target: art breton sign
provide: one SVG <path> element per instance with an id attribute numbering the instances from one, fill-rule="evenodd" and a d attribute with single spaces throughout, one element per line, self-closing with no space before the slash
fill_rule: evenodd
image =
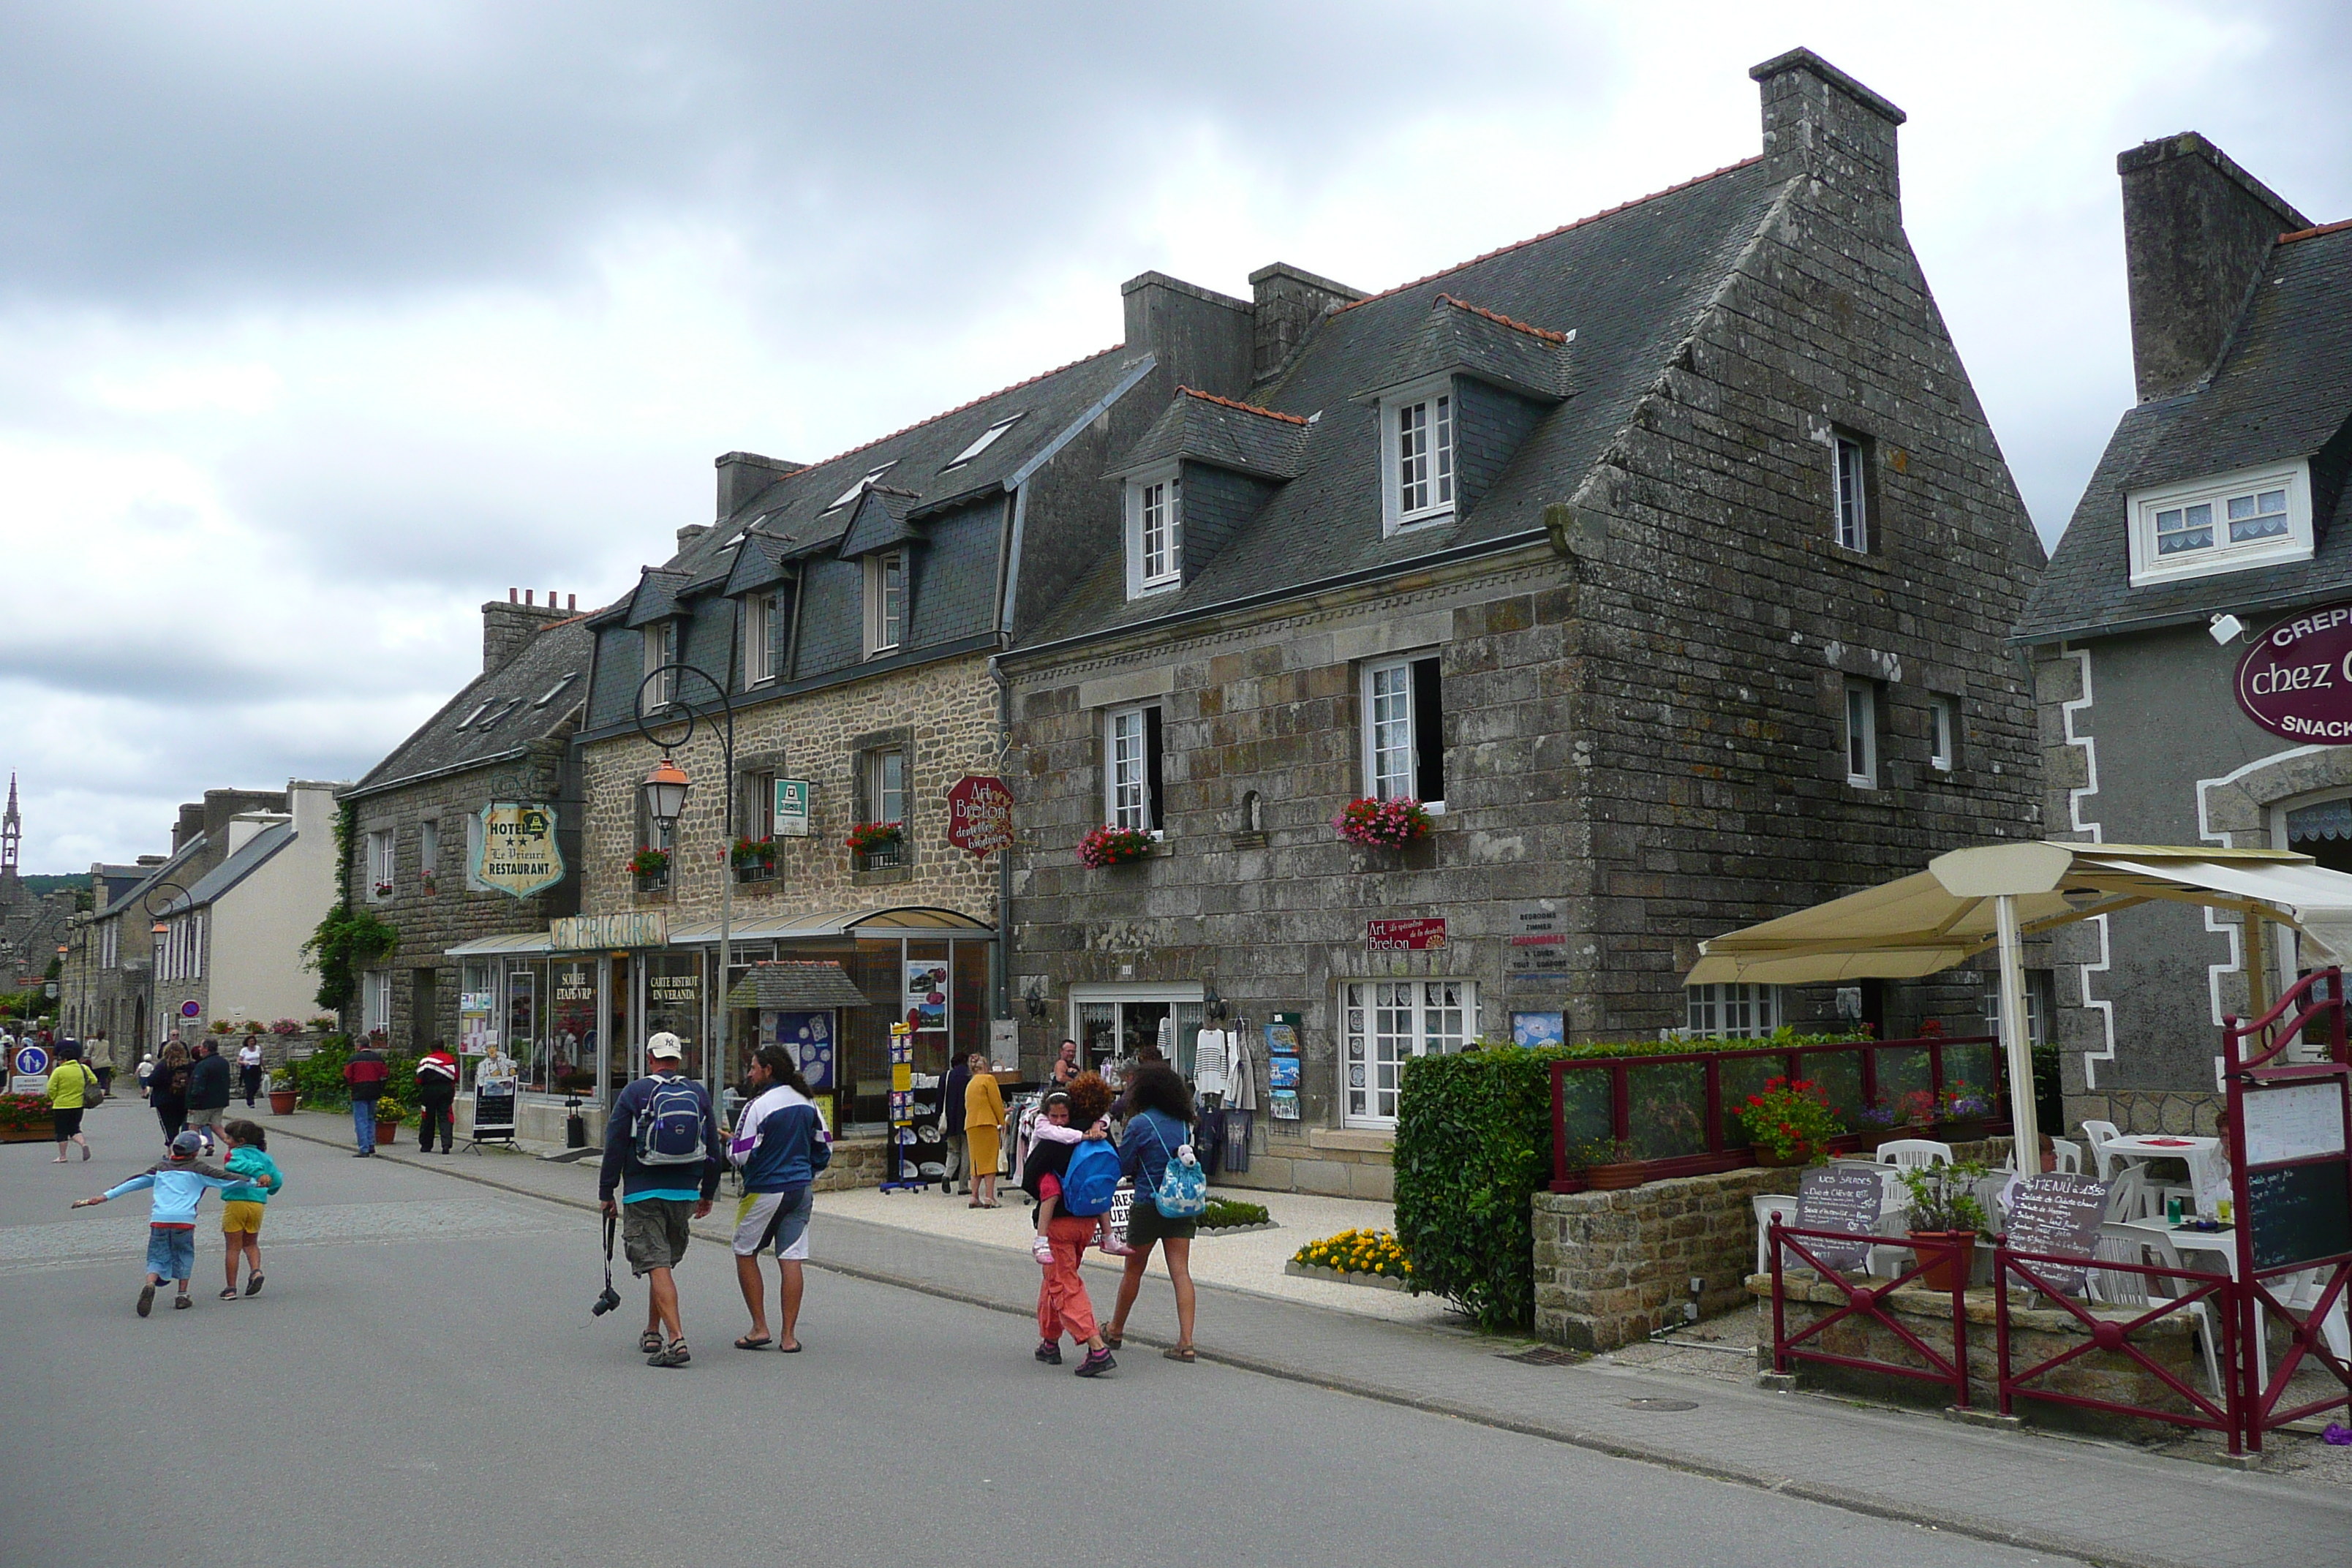
<path id="1" fill-rule="evenodd" d="M 1865 1237 L 1878 1232 L 1885 1188 L 1876 1171 L 1851 1166 L 1831 1165 L 1806 1169 L 1801 1176 L 1795 1216 L 1783 1215 L 1783 1224 L 1801 1229 L 1832 1231 Z M 1863 1266 L 1867 1251 L 1867 1245 L 1805 1238 L 1800 1243 L 1830 1268 L 1851 1269 Z M 1793 1253 L 1783 1253 L 1783 1268 L 1797 1261 Z"/>
<path id="2" fill-rule="evenodd" d="M 949 820 L 947 835 L 950 844 L 979 858 L 1011 846 L 1014 840 L 1013 823 L 1013 797 L 1000 779 L 985 776 L 965 776 L 948 791 Z"/>
<path id="3" fill-rule="evenodd" d="M 522 899 L 561 882 L 565 869 L 556 838 L 556 810 L 546 803 L 493 802 L 481 808 L 478 858 L 474 871 L 475 879 L 485 888 Z"/>
<path id="4" fill-rule="evenodd" d="M 2017 1185 L 2010 1201 L 2006 1246 L 2012 1251 L 2091 1259 L 2095 1254 L 2108 1196 L 2109 1184 L 2091 1175 L 2059 1173 L 2035 1175 Z M 2074 1293 L 2084 1289 L 2084 1269 L 2043 1262 L 2023 1265 L 2055 1289 Z"/>
<path id="5" fill-rule="evenodd" d="M 1446 921 L 1443 917 L 1367 921 L 1367 946 L 1370 952 L 1389 952 L 1441 950 L 1446 947 Z"/>
<path id="6" fill-rule="evenodd" d="M 2251 643 L 2238 664 L 2235 690 L 2242 710 L 2258 726 L 2284 739 L 2306 743 L 2352 744 L 2352 603 L 2308 612 L 2280 623 Z"/>

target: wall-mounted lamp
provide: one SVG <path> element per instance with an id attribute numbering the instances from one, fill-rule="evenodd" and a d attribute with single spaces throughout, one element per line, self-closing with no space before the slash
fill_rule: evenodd
<path id="1" fill-rule="evenodd" d="M 1045 1018 L 1047 1012 L 1047 1004 L 1040 981 L 1033 979 L 1024 997 L 1024 1005 L 1029 1016 L 1033 1020 L 1041 1021 Z"/>
<path id="2" fill-rule="evenodd" d="M 2245 628 L 2242 621 L 2232 614 L 2221 613 L 2211 616 L 2208 630 L 2217 644 L 2225 647 L 2237 640 L 2243 633 Z"/>
<path id="3" fill-rule="evenodd" d="M 1203 1005 L 1204 1017 L 1212 1021 L 1221 1021 L 1228 1016 L 1229 1010 L 1227 1005 L 1213 984 L 1204 988 Z"/>

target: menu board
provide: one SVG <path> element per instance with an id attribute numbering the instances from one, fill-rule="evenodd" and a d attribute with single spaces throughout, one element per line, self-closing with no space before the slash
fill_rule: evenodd
<path id="1" fill-rule="evenodd" d="M 1878 1233 L 1885 1191 L 1882 1175 L 1867 1167 L 1833 1165 L 1806 1169 L 1800 1177 L 1795 1228 L 1829 1231 L 1865 1237 Z M 1801 1244 L 1827 1267 L 1839 1269 L 1858 1268 L 1864 1263 L 1867 1245 L 1806 1238 Z"/>
<path id="2" fill-rule="evenodd" d="M 2242 1103 L 2247 1164 L 2259 1166 L 2346 1152 L 2345 1127 L 2342 1094 L 2335 1077 L 2245 1091 Z"/>
<path id="3" fill-rule="evenodd" d="M 2018 1184 L 2011 1197 L 2006 1244 L 2011 1251 L 2093 1258 L 2107 1203 L 2108 1184 L 2092 1176 L 2071 1173 L 2038 1174 Z M 2073 1293 L 2084 1289 L 2085 1269 L 2061 1265 L 2029 1263 L 2024 1266 L 2056 1289 Z"/>
<path id="4" fill-rule="evenodd" d="M 2347 1167 L 2342 1161 L 2325 1161 L 2245 1173 L 2247 1215 L 2242 1217 L 2251 1226 L 2252 1258 L 2257 1270 L 2331 1258 L 2352 1251 L 2352 1184 L 2347 1184 Z M 2249 1094 L 2248 1106 L 2258 1097 Z"/>
<path id="5" fill-rule="evenodd" d="M 493 1141 L 513 1142 L 516 1131 L 516 1082 L 511 1079 L 478 1081 L 474 1092 L 475 1097 L 472 1141 L 476 1143 Z"/>

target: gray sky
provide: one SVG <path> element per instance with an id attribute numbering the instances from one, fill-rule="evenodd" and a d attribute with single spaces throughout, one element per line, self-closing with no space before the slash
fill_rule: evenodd
<path id="1" fill-rule="evenodd" d="M 1804 43 L 1900 103 L 1907 227 L 2044 539 L 2053 541 L 2131 387 L 2114 154 L 2149 137 L 2196 128 L 2321 223 L 2352 215 L 2352 7 L 2323 4 L 1652 5 L 779 5 L 123 4 L 0 6 L 0 524 L 10 603 L 0 634 L 1 764 L 23 775 L 26 869 L 59 871 L 163 848 L 173 805 L 209 787 L 359 775 L 479 668 L 478 603 L 522 585 L 604 603 L 712 508 L 711 457 L 733 447 L 813 460 L 1118 341 L 1119 280 L 1151 268 L 1244 295 L 1248 270 L 1279 258 L 1370 289 L 1387 287 L 1754 153 L 1759 134 L 1751 63 Z"/>

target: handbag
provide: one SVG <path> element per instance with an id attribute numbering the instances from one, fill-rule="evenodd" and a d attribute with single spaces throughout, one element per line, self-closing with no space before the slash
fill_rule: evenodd
<path id="1" fill-rule="evenodd" d="M 1095 1244 L 1097 1250 L 1106 1256 L 1123 1257 L 1131 1255 L 1137 1250 L 1127 1238 L 1135 1194 L 1131 1181 L 1122 1177 L 1115 1192 L 1110 1208 L 1097 1221 Z"/>
<path id="2" fill-rule="evenodd" d="M 83 1094 L 85 1110 L 101 1105 L 107 1097 L 95 1072 L 86 1063 L 77 1062 L 78 1066 L 81 1067 L 85 1083 Z"/>
<path id="3" fill-rule="evenodd" d="M 1189 1142 L 1178 1145 L 1168 1156 L 1162 1177 L 1152 1195 L 1153 1205 L 1163 1217 L 1172 1219 L 1194 1218 L 1205 1211 L 1208 1196 L 1206 1174 Z M 1155 1123 L 1152 1130 L 1166 1152 L 1165 1141 Z"/>

